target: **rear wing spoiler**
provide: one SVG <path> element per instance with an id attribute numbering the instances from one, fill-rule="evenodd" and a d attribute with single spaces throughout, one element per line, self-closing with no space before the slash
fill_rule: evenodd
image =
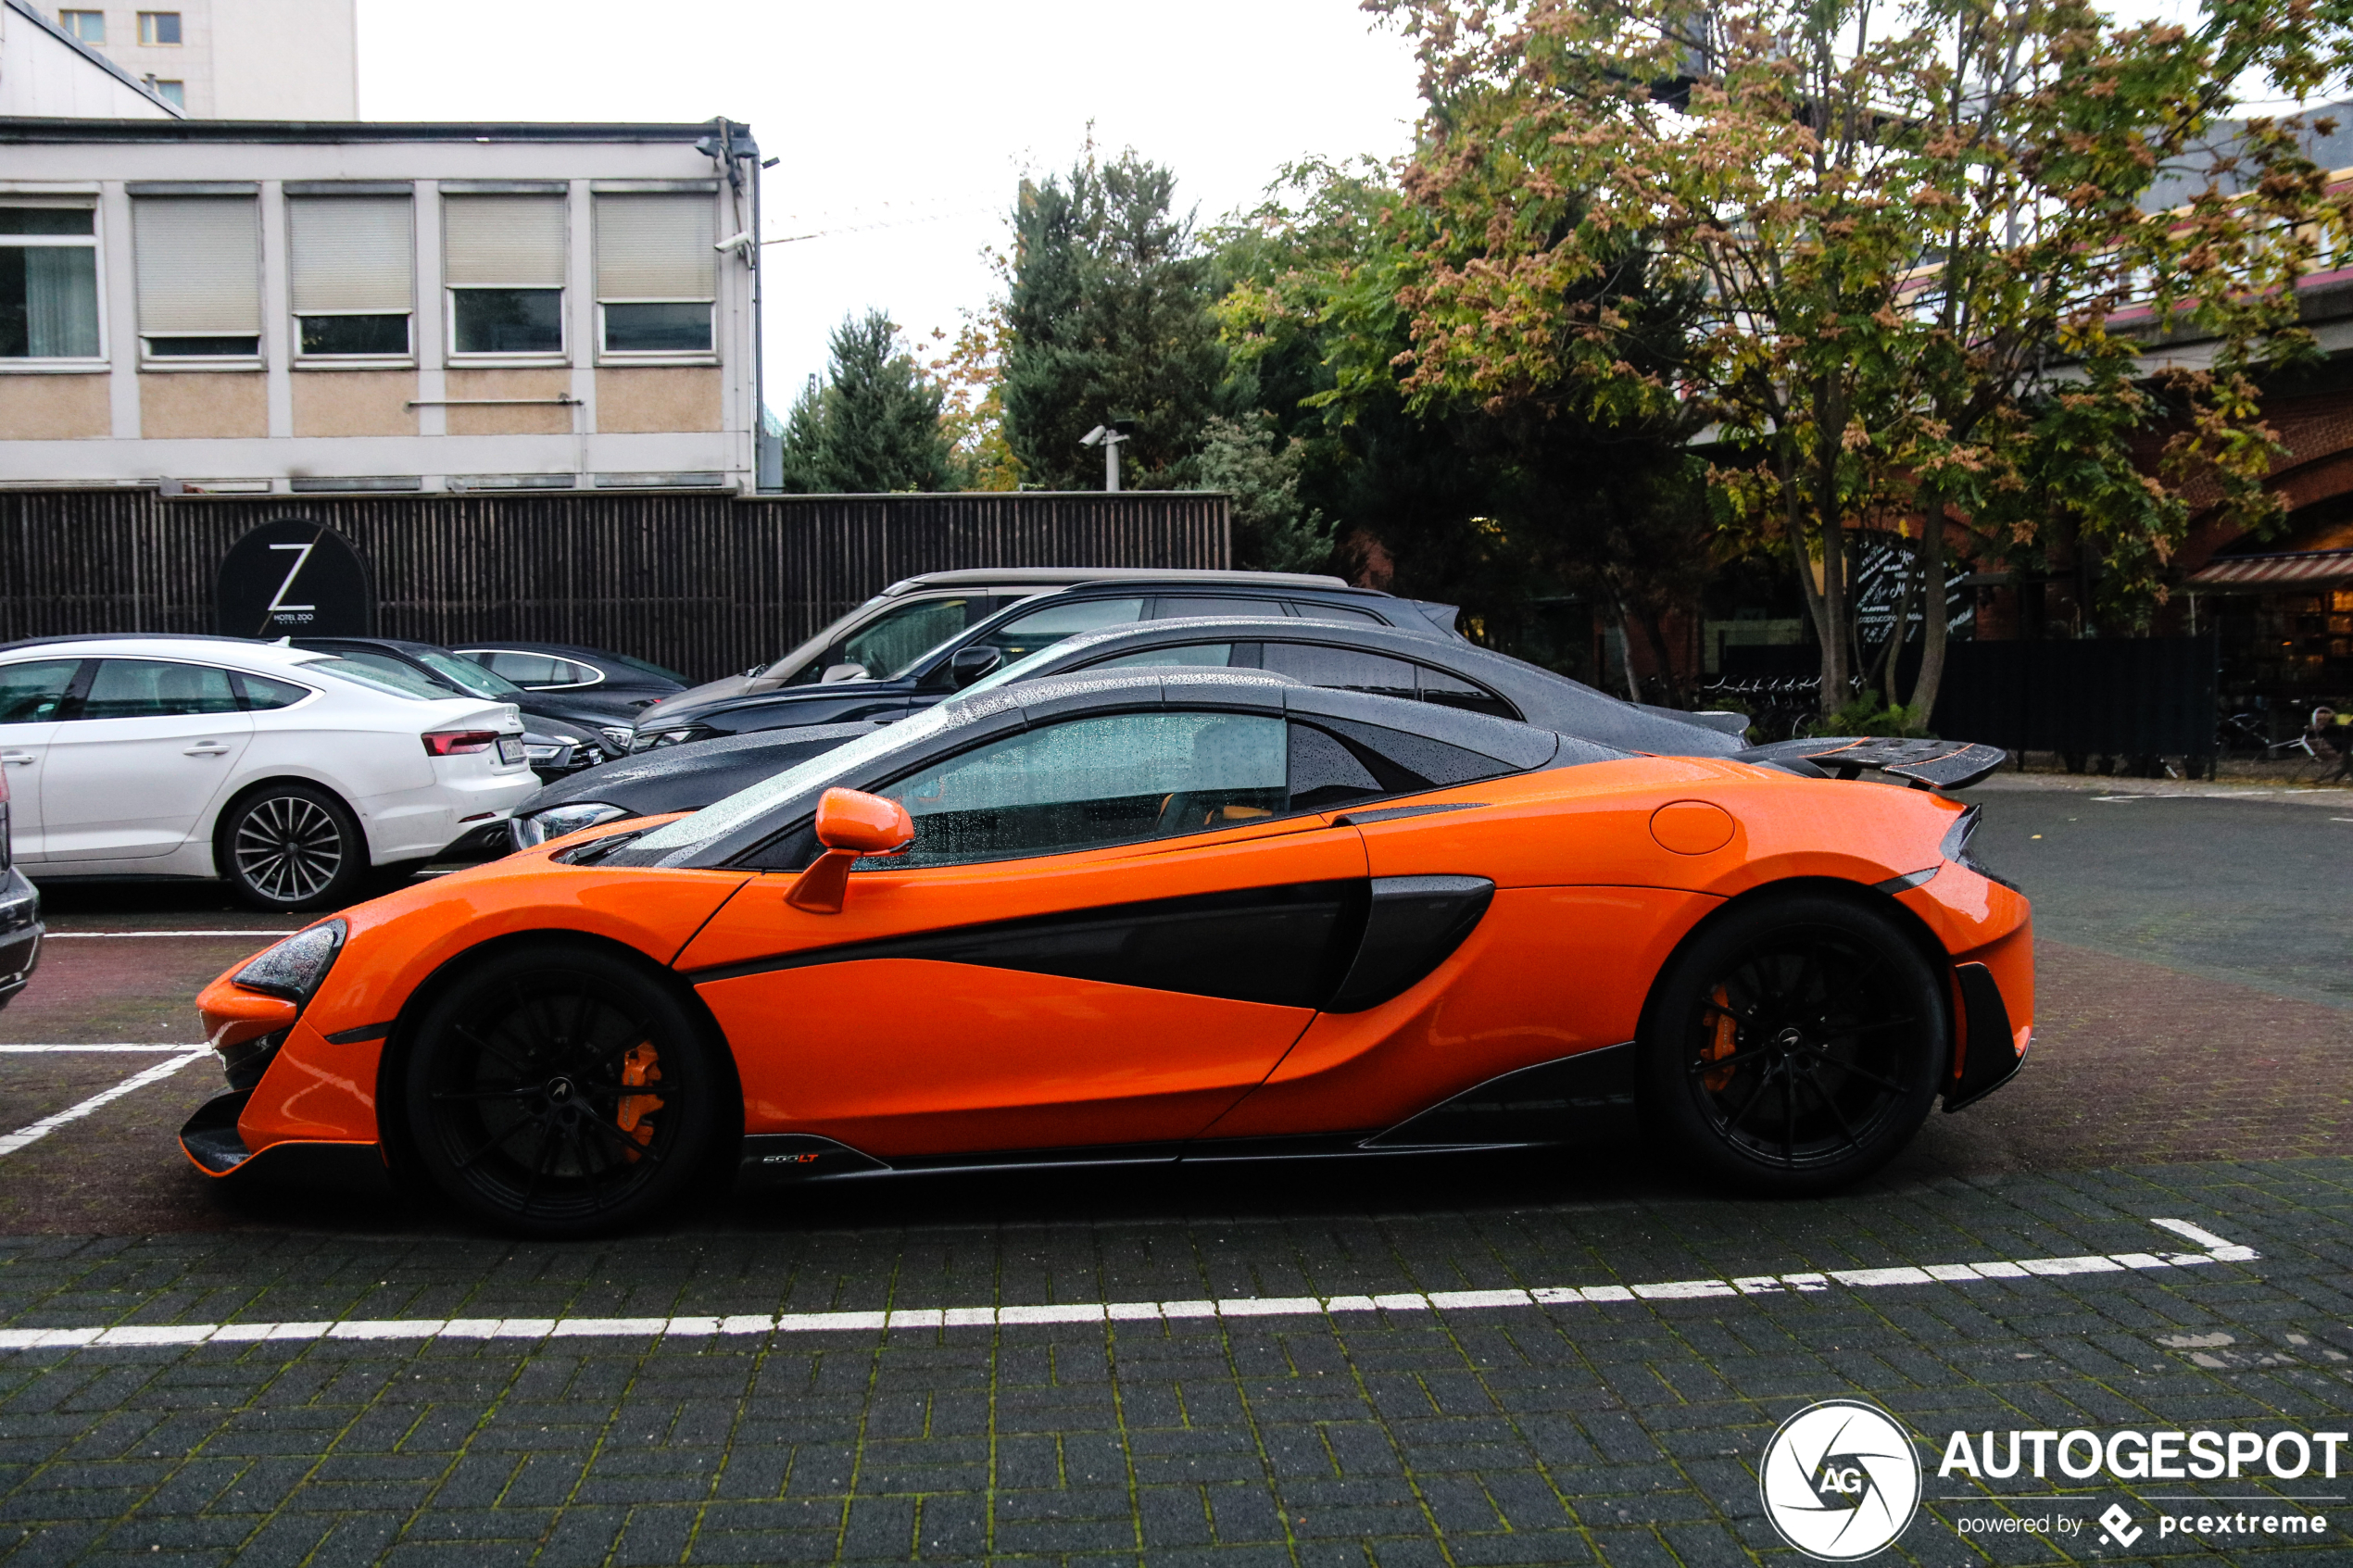
<path id="1" fill-rule="evenodd" d="M 2005 749 L 1975 743 L 1922 739 L 1863 737 L 1821 737 L 1772 743 L 1732 753 L 1731 759 L 1819 778 L 1857 779 L 1868 769 L 1919 787 L 1952 789 L 1966 787 L 1990 775 L 2008 759 Z"/>

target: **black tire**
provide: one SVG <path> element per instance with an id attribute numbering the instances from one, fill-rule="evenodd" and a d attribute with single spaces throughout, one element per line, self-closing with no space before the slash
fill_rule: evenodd
<path id="1" fill-rule="evenodd" d="M 1694 937 L 1669 961 L 1652 993 L 1642 1040 L 1644 1120 L 1698 1163 L 1745 1190 L 1798 1197 L 1841 1187 L 1880 1168 L 1906 1144 L 1925 1119 L 1949 1069 L 1951 1025 L 1940 978 L 1894 921 L 1856 901 L 1822 894 L 1792 894 L 1737 907 Z"/>
<path id="2" fill-rule="evenodd" d="M 713 1154 L 734 1091 L 703 1026 L 658 974 L 607 952 L 548 943 L 510 949 L 461 977 L 433 1002 L 407 1039 L 397 1081 L 407 1152 L 445 1195 L 481 1219 L 509 1232 L 546 1237 L 582 1236 L 639 1223 L 658 1214 L 696 1181 Z"/>
<path id="3" fill-rule="evenodd" d="M 236 800 L 222 816 L 216 835 L 216 868 L 240 900 L 252 908 L 276 912 L 337 908 L 359 898 L 371 875 L 368 844 L 354 815 L 337 797 L 315 785 L 286 782 L 265 785 Z"/>

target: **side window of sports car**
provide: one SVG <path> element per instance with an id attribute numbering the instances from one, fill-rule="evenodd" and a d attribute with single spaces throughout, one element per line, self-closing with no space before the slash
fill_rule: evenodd
<path id="1" fill-rule="evenodd" d="M 987 744 L 880 792 L 904 804 L 915 822 L 915 838 L 903 853 L 862 862 L 875 868 L 928 866 L 1065 852 L 1212 829 L 1281 813 L 1287 806 L 1287 736 L 1283 720 L 1252 715 L 1181 711 L 1116 715 L 1071 721 Z"/>
<path id="2" fill-rule="evenodd" d="M 1327 732 L 1294 722 L 1290 727 L 1289 746 L 1290 804 L 1293 810 L 1319 811 L 1332 809 L 1390 793 L 1348 746 Z"/>

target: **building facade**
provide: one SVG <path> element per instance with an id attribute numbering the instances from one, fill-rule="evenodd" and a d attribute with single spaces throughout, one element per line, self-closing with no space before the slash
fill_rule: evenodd
<path id="1" fill-rule="evenodd" d="M 167 119 L 181 118 L 182 111 L 107 56 L 103 50 L 81 42 L 29 0 L 0 0 L 0 117 L 32 117 Z"/>
<path id="2" fill-rule="evenodd" d="M 0 487 L 153 487 L 167 495 L 605 490 L 752 491 L 759 420 L 758 151 L 744 125 L 298 124 L 188 119 L 0 119 Z"/>
<path id="3" fill-rule="evenodd" d="M 138 0 L 130 6 L 86 0 L 59 5 L 40 0 L 59 29 L 191 117 L 240 119 L 356 119 L 358 116 L 356 0 Z"/>

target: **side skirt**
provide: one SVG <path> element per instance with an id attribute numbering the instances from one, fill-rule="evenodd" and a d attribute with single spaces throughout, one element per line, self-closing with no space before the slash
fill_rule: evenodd
<path id="1" fill-rule="evenodd" d="M 1637 1044 L 1625 1042 L 1526 1068 L 1489 1080 L 1365 1141 L 1367 1149 L 1521 1147 L 1562 1143 L 1604 1135 L 1623 1126 L 1634 1109 L 1638 1069 Z"/>
<path id="2" fill-rule="evenodd" d="M 1282 1137 L 1207 1140 L 879 1158 L 826 1137 L 804 1134 L 747 1135 L 736 1186 L 745 1190 L 818 1180 L 946 1172 L 1013 1171 L 1076 1166 L 1216 1164 L 1264 1160 L 1412 1155 L 1549 1146 L 1608 1135 L 1627 1126 L 1635 1101 L 1636 1047 L 1630 1041 L 1506 1073 L 1443 1101 L 1389 1129 Z"/>

